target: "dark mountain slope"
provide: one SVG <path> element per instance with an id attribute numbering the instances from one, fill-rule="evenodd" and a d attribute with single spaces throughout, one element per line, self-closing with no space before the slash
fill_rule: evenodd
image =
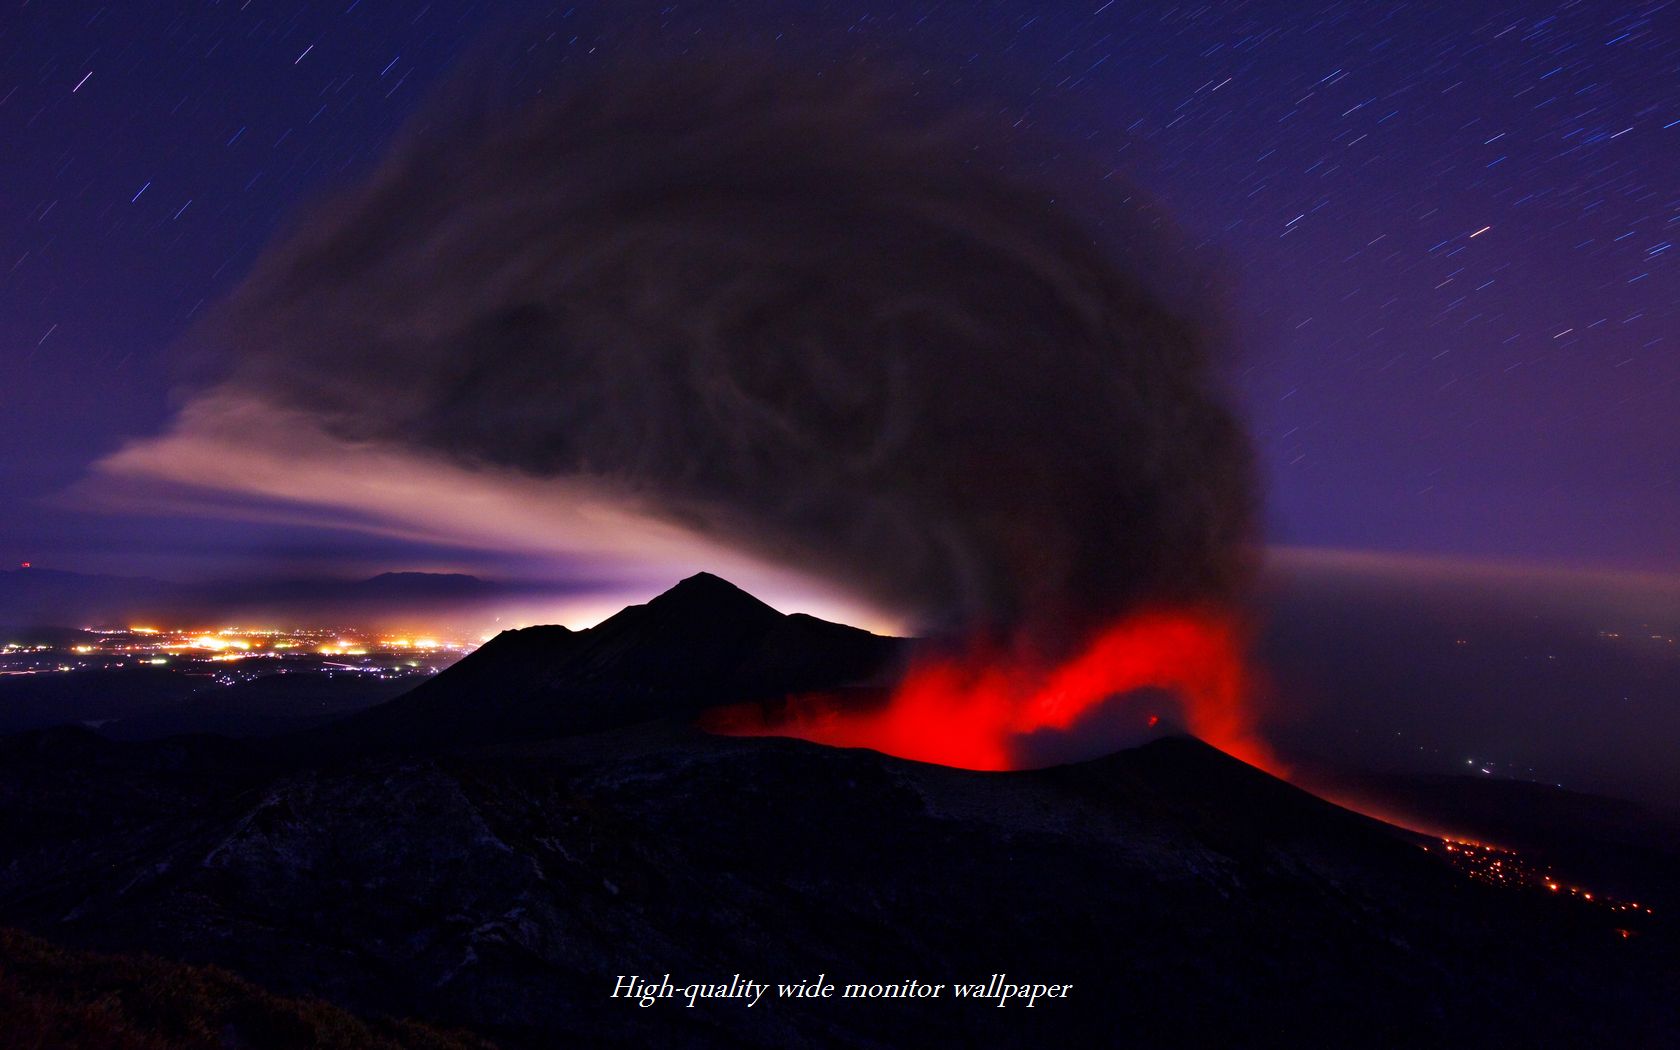
<path id="1" fill-rule="evenodd" d="M 1570 791 L 1552 785 L 1489 777 L 1410 775 L 1394 774 L 1355 776 L 1315 776 L 1312 787 L 1349 804 L 1377 810 L 1414 826 L 1469 840 L 1489 842 L 1520 851 L 1529 862 L 1553 871 L 1564 879 L 1625 900 L 1659 900 L 1680 906 L 1680 815 L 1640 803 Z"/>
<path id="2" fill-rule="evenodd" d="M 1339 809 L 1191 740 L 1166 740 L 1094 762 L 1027 773 L 981 774 L 781 740 L 721 740 L 657 722 L 629 729 L 444 757 L 381 759 L 206 789 L 227 802 L 184 807 L 174 835 L 85 826 L 74 833 L 103 863 L 71 870 L 38 861 L 42 847 L 63 858 L 63 835 L 38 833 L 2 844 L 14 860 L 0 875 L 0 918 L 89 944 L 221 964 L 287 994 L 322 995 L 355 1009 L 465 1025 L 511 1045 L 552 1045 L 569 1037 L 595 1045 L 895 1046 L 940 1043 L 1036 1046 L 1067 1038 L 1108 1046 L 1119 1032 L 1138 1045 L 1583 1045 L 1650 1045 L 1676 1021 L 1674 940 L 1663 927 L 1624 941 L 1604 915 L 1574 902 L 1473 884 L 1396 830 Z M 619 974 L 671 975 L 674 982 L 828 977 L 836 982 L 1036 980 L 1074 983 L 1071 999 L 1026 1010 L 956 1002 L 854 1001 L 635 1006 L 609 996 Z M 168 772 L 130 750 L 128 775 L 103 767 L 132 790 Z"/>

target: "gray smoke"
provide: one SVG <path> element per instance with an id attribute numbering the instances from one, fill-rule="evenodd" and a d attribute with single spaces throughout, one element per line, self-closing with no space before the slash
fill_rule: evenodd
<path id="1" fill-rule="evenodd" d="M 939 629 L 1065 643 L 1141 600 L 1224 598 L 1243 580 L 1253 511 L 1246 438 L 1215 393 L 1203 325 L 1164 306 L 1137 275 L 1156 261 L 1113 229 L 1124 266 L 1029 177 L 1006 123 L 958 117 L 872 78 L 693 60 L 639 75 L 621 69 L 498 114 L 434 119 L 405 142 L 362 187 L 315 213 L 266 255 L 197 341 L 233 349 L 223 388 L 310 410 L 342 437 L 394 442 L 531 475 L 590 479 L 702 533 L 783 563 L 819 572 Z"/>

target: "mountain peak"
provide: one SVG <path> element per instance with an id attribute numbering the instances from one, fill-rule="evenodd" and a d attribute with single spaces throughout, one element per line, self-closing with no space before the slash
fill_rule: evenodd
<path id="1" fill-rule="evenodd" d="M 682 580 L 647 603 L 649 608 L 669 613 L 732 617 L 748 616 L 761 619 L 767 612 L 779 618 L 781 614 L 770 606 L 739 587 L 711 573 L 700 572 Z"/>

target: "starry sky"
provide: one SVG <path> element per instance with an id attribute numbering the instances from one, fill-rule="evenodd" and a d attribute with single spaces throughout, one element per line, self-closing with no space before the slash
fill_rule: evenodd
<path id="1" fill-rule="evenodd" d="M 602 62 L 623 51 L 703 39 L 786 51 L 804 61 L 874 49 L 913 60 L 1017 121 L 1113 161 L 1111 176 L 1158 199 L 1206 266 L 1220 275 L 1239 356 L 1228 377 L 1263 459 L 1268 539 L 1275 544 L 1672 573 L 1680 557 L 1680 251 L 1680 13 L 1672 3 L 1125 3 L 624 4 L 529 5 L 435 2 L 239 0 L 162 5 L 25 1 L 0 16 L 0 356 L 0 562 L 181 577 L 241 573 L 257 565 L 326 572 L 438 567 L 512 576 L 530 570 L 515 550 L 365 532 L 300 516 L 98 508 L 65 497 L 103 456 L 165 429 L 176 409 L 168 347 L 241 277 L 268 239 L 314 200 L 370 171 L 394 136 L 488 32 L 549 64 Z"/>

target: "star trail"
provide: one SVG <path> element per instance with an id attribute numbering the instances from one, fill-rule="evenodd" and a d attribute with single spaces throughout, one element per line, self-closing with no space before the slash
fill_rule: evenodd
<path id="1" fill-rule="evenodd" d="M 1680 24 L 1674 4 L 1084 3 L 549 5 L 227 2 L 172 6 L 36 3 L 13 7 L 0 34 L 0 133 L 7 161 L 0 211 L 0 354 L 0 557 L 72 568 L 144 570 L 238 564 L 255 547 L 397 564 L 429 549 L 304 520 L 253 529 L 225 509 L 165 514 L 91 509 L 60 497 L 102 457 L 168 426 L 176 375 L 169 348 L 205 309 L 234 286 L 266 241 L 301 209 L 372 169 L 396 135 L 487 37 L 505 54 L 515 94 L 525 64 L 601 63 L 627 50 L 680 51 L 703 42 L 784 52 L 820 71 L 826 55 L 876 55 L 1109 163 L 1081 192 L 1136 186 L 1157 200 L 1219 286 L 1237 362 L 1228 378 L 1258 442 L 1268 492 L 1267 533 L 1273 543 L 1667 571 L 1680 555 L 1680 360 L 1675 343 L 1680 315 Z"/>

